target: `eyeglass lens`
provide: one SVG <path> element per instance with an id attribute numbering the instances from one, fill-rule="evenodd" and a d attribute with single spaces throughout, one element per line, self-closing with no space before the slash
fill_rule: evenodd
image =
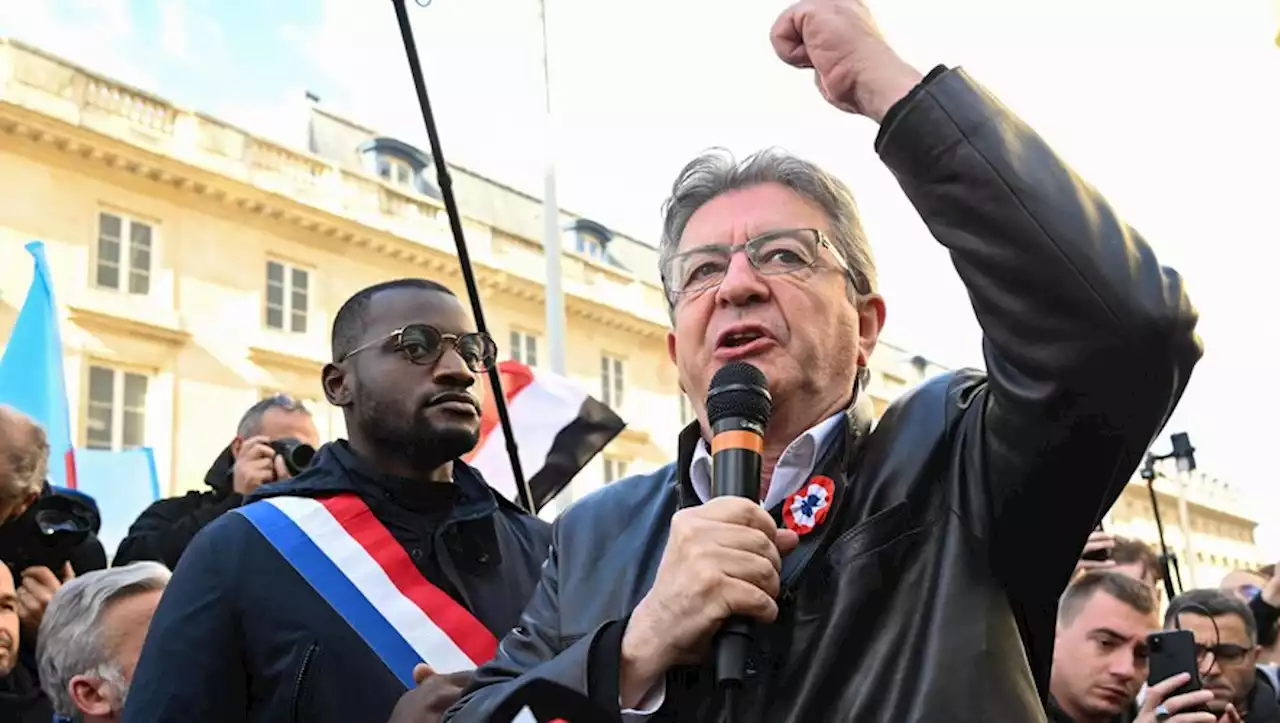
<path id="1" fill-rule="evenodd" d="M 697 248 L 673 258 L 670 276 L 673 286 L 672 290 L 677 293 L 691 293 L 715 286 L 723 280 L 733 253 L 740 248 L 746 253 L 753 267 L 762 275 L 779 275 L 793 273 L 811 267 L 817 259 L 818 236 L 813 230 L 790 230 L 767 235 L 752 240 L 743 246 L 714 245 Z"/>
<path id="2" fill-rule="evenodd" d="M 438 360 L 444 350 L 446 341 L 450 341 L 472 372 L 482 373 L 488 370 L 496 358 L 496 344 L 486 334 L 474 333 L 458 336 L 442 334 L 438 329 L 425 324 L 414 324 L 405 327 L 400 334 L 397 347 L 414 364 L 429 364 Z"/>

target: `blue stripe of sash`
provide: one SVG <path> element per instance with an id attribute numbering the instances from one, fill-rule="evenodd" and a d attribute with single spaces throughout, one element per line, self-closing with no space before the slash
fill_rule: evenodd
<path id="1" fill-rule="evenodd" d="M 290 517 L 273 505 L 260 501 L 237 509 L 283 557 L 366 643 L 407 689 L 415 686 L 411 670 L 423 660 L 406 640 L 337 566 Z"/>

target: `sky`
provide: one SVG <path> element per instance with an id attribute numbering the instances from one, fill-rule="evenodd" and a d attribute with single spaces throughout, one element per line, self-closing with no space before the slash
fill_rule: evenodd
<path id="1" fill-rule="evenodd" d="M 1245 489 L 1263 522 L 1258 539 L 1268 555 L 1280 558 L 1280 515 L 1274 418 L 1280 398 L 1268 360 L 1280 359 L 1280 334 L 1274 321 L 1280 162 L 1280 48 L 1274 44 L 1279 0 L 1072 0 L 872 0 L 871 7 L 895 48 L 924 72 L 937 63 L 962 66 L 1028 122 L 1154 246 L 1162 261 L 1180 270 L 1199 309 L 1206 354 L 1156 451 L 1168 450 L 1168 432 L 1189 432 L 1202 470 Z M 545 124 L 541 29 L 537 0 L 406 0 L 447 159 L 538 195 L 548 150 L 554 150 L 560 205 L 635 237 L 656 240 L 661 202 L 680 166 L 706 147 L 723 146 L 741 154 L 778 144 L 824 165 L 854 188 L 875 251 L 889 311 L 885 338 L 950 366 L 981 365 L 980 333 L 946 253 L 935 243 L 872 149 L 875 126 L 825 105 L 806 73 L 784 66 L 772 54 L 767 31 L 786 3 L 776 0 L 653 0 L 643 3 L 546 0 L 553 126 Z M 427 144 L 390 0 L 37 0 L 0 5 L 0 34 L 15 36 L 189 108 L 213 114 L 278 140 L 298 145 L 302 139 L 304 90 L 316 93 L 324 105 L 426 149 Z"/>

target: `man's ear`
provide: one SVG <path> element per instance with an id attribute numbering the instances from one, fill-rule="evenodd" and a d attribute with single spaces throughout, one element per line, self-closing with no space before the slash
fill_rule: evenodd
<path id="1" fill-rule="evenodd" d="M 871 294 L 861 298 L 858 305 L 859 317 L 858 366 L 868 367 L 870 357 L 876 345 L 886 319 L 886 309 L 884 299 L 878 294 Z"/>
<path id="2" fill-rule="evenodd" d="M 82 675 L 73 676 L 68 685 L 68 691 L 73 702 L 78 710 L 85 716 L 104 717 L 110 716 L 112 712 L 112 701 L 106 694 L 107 683 L 100 679 Z"/>
<path id="3" fill-rule="evenodd" d="M 242 449 L 244 440 L 239 436 L 237 435 L 232 441 L 229 446 L 233 458 L 238 458 L 239 453 Z"/>
<path id="4" fill-rule="evenodd" d="M 348 371 L 338 364 L 328 362 L 322 370 L 322 384 L 327 401 L 334 406 L 344 408 L 350 406 L 352 393 L 348 378 Z"/>

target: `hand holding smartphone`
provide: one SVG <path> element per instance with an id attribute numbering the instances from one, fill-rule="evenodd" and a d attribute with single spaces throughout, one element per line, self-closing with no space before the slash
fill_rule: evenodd
<path id="1" fill-rule="evenodd" d="M 1203 691 L 1193 632 L 1185 630 L 1155 632 L 1146 637 L 1149 656 L 1148 694 L 1143 706 L 1144 713 L 1150 713 L 1153 721 L 1188 722 L 1202 720 L 1210 722 L 1218 720 L 1209 710 L 1207 703 L 1214 698 L 1212 691 Z"/>

